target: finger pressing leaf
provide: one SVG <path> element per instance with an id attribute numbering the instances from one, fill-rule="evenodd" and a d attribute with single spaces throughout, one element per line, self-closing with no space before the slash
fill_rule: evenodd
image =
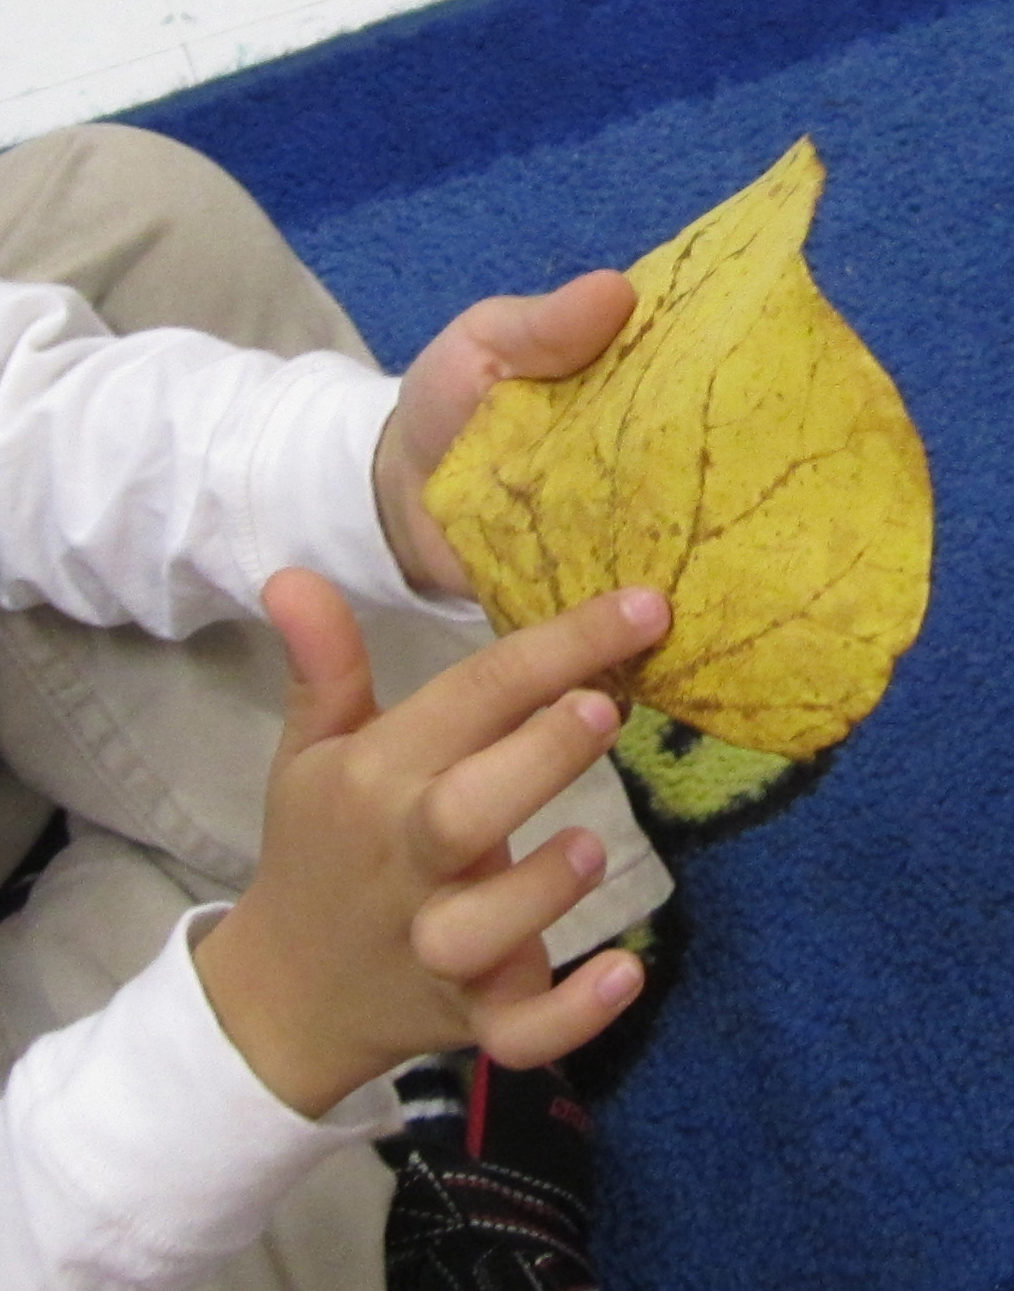
<path id="1" fill-rule="evenodd" d="M 468 424 L 428 484 L 426 500 L 469 572 L 476 593 L 499 632 L 536 621 L 599 592 L 626 584 L 650 584 L 668 593 L 674 625 L 661 646 L 620 673 L 625 696 L 733 744 L 801 759 L 838 740 L 876 704 L 888 682 L 895 658 L 915 639 L 927 602 L 932 535 L 931 491 L 923 447 L 891 379 L 817 289 L 800 252 L 824 178 L 811 142 L 804 138 L 764 176 L 635 264 L 628 273 L 639 303 L 623 331 L 596 362 L 577 376 L 559 381 L 501 382 Z"/>

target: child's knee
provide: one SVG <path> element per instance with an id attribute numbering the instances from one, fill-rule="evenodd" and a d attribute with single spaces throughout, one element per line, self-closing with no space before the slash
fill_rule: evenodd
<path id="1" fill-rule="evenodd" d="M 124 202 L 136 202 L 141 194 L 157 192 L 162 209 L 176 208 L 181 215 L 188 210 L 196 195 L 210 186 L 222 189 L 231 187 L 233 182 L 213 161 L 186 145 L 166 135 L 145 129 L 118 123 L 90 123 L 61 130 L 35 142 L 59 152 L 63 165 L 71 169 L 73 183 L 87 185 L 101 191 L 108 201 L 120 196 Z"/>

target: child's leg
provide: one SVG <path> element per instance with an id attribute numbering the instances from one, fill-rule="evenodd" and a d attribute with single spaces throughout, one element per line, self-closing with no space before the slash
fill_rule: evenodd
<path id="1" fill-rule="evenodd" d="M 374 366 L 374 360 L 344 310 L 294 255 L 272 223 L 245 190 L 208 158 L 163 136 L 125 126 L 103 124 L 69 128 L 28 142 L 0 155 L 0 275 L 9 279 L 61 282 L 79 289 L 116 333 L 127 333 L 161 325 L 195 327 L 240 345 L 265 347 L 286 357 L 316 349 L 335 348 Z"/>

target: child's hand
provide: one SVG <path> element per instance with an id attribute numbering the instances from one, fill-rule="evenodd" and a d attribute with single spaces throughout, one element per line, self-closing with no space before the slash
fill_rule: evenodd
<path id="1" fill-rule="evenodd" d="M 423 485 L 494 382 L 511 377 L 559 378 L 581 370 L 601 353 L 627 319 L 634 304 L 634 292 L 625 278 L 615 271 L 601 270 L 574 280 L 551 294 L 535 297 L 499 297 L 482 301 L 459 316 L 423 351 L 405 374 L 400 400 L 381 438 L 375 465 L 375 491 L 387 538 L 409 584 L 418 589 L 469 595 L 470 590 L 459 561 L 420 501 Z"/>
<path id="2" fill-rule="evenodd" d="M 505 1066 L 547 1063 L 593 1037 L 635 997 L 643 981 L 638 958 L 617 950 L 602 952 L 554 988 L 540 934 L 598 882 L 605 862 L 600 842 L 586 830 L 568 829 L 511 868 L 505 838 L 609 748 L 619 728 L 617 708 L 603 693 L 572 688 L 652 645 L 668 627 L 668 603 L 655 592 L 633 590 L 600 596 L 547 623 L 515 632 L 443 673 L 397 707 L 381 714 L 374 703 L 368 662 L 353 617 L 341 597 L 316 575 L 292 569 L 274 576 L 263 594 L 268 613 L 287 643 L 294 676 L 285 727 L 269 786 L 262 862 L 250 889 L 196 949 L 196 965 L 224 1028 L 264 1082 L 295 1109 L 316 1116 L 372 1077 L 419 1053 L 479 1045 Z"/>

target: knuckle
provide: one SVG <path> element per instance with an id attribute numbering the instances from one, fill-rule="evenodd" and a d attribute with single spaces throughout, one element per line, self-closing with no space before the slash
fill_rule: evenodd
<path id="1" fill-rule="evenodd" d="M 587 684 L 590 678 L 609 678 L 616 667 L 632 650 L 630 631 L 618 609 L 615 595 L 598 595 L 561 613 L 552 625 L 557 635 L 557 644 L 554 653 L 560 672 L 558 680 L 563 686 Z M 615 686 L 602 687 L 613 693 Z"/>
<path id="2" fill-rule="evenodd" d="M 583 667 L 582 680 L 594 676 L 597 683 L 612 678 L 617 667 L 634 649 L 632 629 L 620 612 L 618 599 L 615 594 L 597 596 L 575 607 L 571 622 L 572 639 L 575 655 L 581 659 Z M 613 694 L 617 688 L 614 684 L 605 684 L 600 687 Z"/>
<path id="3" fill-rule="evenodd" d="M 485 705 L 498 705 L 503 701 L 510 701 L 516 697 L 520 682 L 531 675 L 533 664 L 523 633 L 514 633 L 472 656 L 464 676 L 471 694 L 464 697 L 466 703 L 470 699 Z"/>
<path id="4" fill-rule="evenodd" d="M 468 863 L 472 858 L 472 847 L 469 824 L 462 806 L 460 794 L 456 792 L 451 774 L 446 772 L 444 778 L 430 783 L 419 796 L 416 806 L 416 833 L 423 841 L 425 848 L 441 871 L 454 870 Z"/>
<path id="5" fill-rule="evenodd" d="M 335 794 L 353 801 L 369 799 L 383 789 L 390 790 L 390 774 L 383 758 L 372 740 L 359 733 L 340 736 L 332 746 L 331 762 Z M 327 747 L 322 745 L 322 755 L 327 755 Z"/>
<path id="6" fill-rule="evenodd" d="M 410 942 L 414 955 L 423 968 L 438 977 L 449 978 L 454 976 L 452 959 L 449 953 L 444 919 L 440 905 L 429 901 L 417 911 L 412 921 L 410 931 Z"/>
<path id="7" fill-rule="evenodd" d="M 520 1071 L 539 1065 L 541 1055 L 533 1054 L 528 1045 L 520 1043 L 513 1027 L 502 1025 L 498 1018 L 484 1018 L 475 1024 L 474 1029 L 478 1046 L 496 1064 L 509 1070 Z"/>
<path id="8" fill-rule="evenodd" d="M 553 619 L 516 630 L 470 658 L 460 677 L 468 690 L 463 701 L 484 704 L 513 704 L 522 698 L 546 702 L 567 689 L 594 677 L 613 698 L 622 698 L 627 688 L 621 663 L 644 647 L 624 617 L 616 594 L 599 595 L 561 612 Z"/>
<path id="9" fill-rule="evenodd" d="M 476 1045 L 495 1062 L 504 1067 L 510 1064 L 503 1059 L 508 1056 L 497 1011 L 489 1008 L 480 1008 L 472 1011 L 470 1022 Z"/>

